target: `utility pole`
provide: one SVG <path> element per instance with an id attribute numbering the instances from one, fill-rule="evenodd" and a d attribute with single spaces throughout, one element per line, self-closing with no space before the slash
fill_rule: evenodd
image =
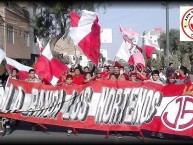
<path id="1" fill-rule="evenodd" d="M 166 41 L 165 56 L 165 66 L 168 67 L 169 65 L 169 2 L 166 0 L 166 6 L 165 4 L 166 8 Z"/>

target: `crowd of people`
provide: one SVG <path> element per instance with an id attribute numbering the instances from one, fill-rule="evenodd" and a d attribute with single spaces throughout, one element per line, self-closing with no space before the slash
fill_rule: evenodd
<path id="1" fill-rule="evenodd" d="M 187 67 L 183 66 L 177 67 L 179 68 L 174 68 L 173 63 L 170 63 L 168 68 L 163 68 L 157 69 L 153 68 L 145 68 L 143 65 L 139 64 L 135 66 L 130 66 L 130 69 L 127 73 L 124 68 L 124 67 L 119 64 L 119 65 L 110 66 L 104 65 L 105 66 L 101 69 L 97 69 L 94 65 L 92 69 L 87 66 L 83 68 L 79 65 L 73 69 L 70 69 L 70 71 L 64 73 L 59 81 L 57 85 L 81 85 L 95 81 L 100 80 L 109 80 L 128 81 L 137 82 L 148 81 L 156 83 L 165 85 L 178 84 L 192 84 L 188 71 Z"/>
<path id="2" fill-rule="evenodd" d="M 160 69 L 152 68 L 145 68 L 143 65 L 139 64 L 135 65 L 137 66 L 129 66 L 129 71 L 127 72 L 126 73 L 125 68 L 118 63 L 115 63 L 115 64 L 111 66 L 107 65 L 104 65 L 103 68 L 97 68 L 94 64 L 92 68 L 90 68 L 87 66 L 83 67 L 78 64 L 76 68 L 71 68 L 70 70 L 63 73 L 57 84 L 57 86 L 70 85 L 81 85 L 93 82 L 99 80 L 123 81 L 129 81 L 138 83 L 139 82 L 151 82 L 164 85 L 190 84 L 192 84 L 192 82 L 189 75 L 187 67 L 183 66 L 179 66 L 178 68 L 174 68 L 173 63 L 170 63 L 168 68 L 158 68 Z M 8 79 L 15 79 L 19 80 L 20 79 L 18 75 L 19 71 L 17 68 L 12 69 L 10 76 L 7 72 L 1 76 L 0 77 L 0 87 L 5 87 Z M 29 72 L 29 76 L 25 81 L 37 83 L 41 83 L 47 85 L 51 85 L 50 83 L 43 79 L 38 78 L 35 74 L 35 70 L 30 68 Z M 164 138 L 163 134 L 162 133 L 158 133 L 152 132 L 152 136 L 156 136 L 160 138 Z M 119 131 L 117 134 L 118 138 L 121 138 L 121 135 Z M 5 127 L 10 128 L 10 123 L 7 123 Z M 68 130 L 68 135 L 71 135 L 72 131 L 73 130 Z M 9 119 L 8 122 L 14 121 Z M 36 124 L 31 125 L 34 127 Z M 0 130 L 2 130 L 1 126 Z"/>

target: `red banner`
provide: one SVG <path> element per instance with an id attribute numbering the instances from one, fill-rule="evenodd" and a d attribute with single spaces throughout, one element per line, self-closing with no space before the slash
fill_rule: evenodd
<path id="1" fill-rule="evenodd" d="M 164 86 L 148 82 L 136 83 L 125 81 L 97 81 L 81 86 L 63 86 L 57 87 L 21 81 L 15 80 L 10 80 L 9 87 L 6 88 L 4 93 L 0 92 L 0 109 L 1 113 L 0 116 L 37 123 L 88 129 L 110 131 L 108 130 L 119 131 L 139 131 L 143 129 L 160 132 L 179 135 L 193 136 L 193 86 L 181 85 L 172 85 Z"/>

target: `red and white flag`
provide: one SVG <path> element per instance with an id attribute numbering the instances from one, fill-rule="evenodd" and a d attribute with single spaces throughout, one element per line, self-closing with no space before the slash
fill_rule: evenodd
<path id="1" fill-rule="evenodd" d="M 145 44 L 144 49 L 147 59 L 150 59 L 152 56 L 153 51 L 154 53 L 155 47 L 154 46 L 146 45 Z"/>
<path id="2" fill-rule="evenodd" d="M 150 59 L 152 56 L 153 51 L 154 53 L 155 47 L 147 45 L 146 45 L 142 48 L 137 45 L 136 44 L 136 48 L 143 54 L 145 54 L 143 55 L 147 58 L 145 59 Z"/>
<path id="3" fill-rule="evenodd" d="M 21 80 L 24 80 L 28 78 L 29 77 L 29 73 L 28 73 L 30 69 L 34 69 L 32 67 L 26 66 L 20 63 L 15 60 L 8 57 L 5 57 L 7 64 L 8 69 L 9 69 L 11 72 L 13 68 L 17 68 L 19 71 L 18 75 Z"/>
<path id="4" fill-rule="evenodd" d="M 145 66 L 145 60 L 143 55 L 140 51 L 139 53 L 135 53 L 132 55 L 131 56 L 128 61 L 129 64 L 133 65 L 142 64 L 144 68 Z"/>
<path id="5" fill-rule="evenodd" d="M 120 47 L 117 52 L 116 57 L 117 57 L 126 61 L 127 63 L 129 59 L 132 54 L 134 53 L 135 47 L 132 48 L 132 44 L 128 42 L 123 41 Z"/>
<path id="6" fill-rule="evenodd" d="M 41 42 L 37 36 L 36 36 L 38 44 L 40 54 L 40 56 L 43 50 L 43 46 Z"/>
<path id="7" fill-rule="evenodd" d="M 72 11 L 70 12 L 71 22 L 71 26 L 69 34 L 69 36 L 73 39 L 74 43 L 75 44 L 79 46 L 82 50 L 83 52 L 93 63 L 98 64 L 99 59 L 100 55 L 100 44 L 101 46 L 100 37 L 100 27 L 98 23 L 98 18 L 95 12 L 88 11 L 86 10 L 82 10 L 82 12 L 81 16 Z"/>
<path id="8" fill-rule="evenodd" d="M 124 60 L 130 64 L 135 65 L 139 63 L 143 64 L 145 67 L 145 62 L 144 57 L 137 47 L 135 45 L 132 49 L 131 46 L 132 45 L 128 43 L 128 42 L 123 41 L 116 55 L 116 57 L 120 58 L 118 59 L 122 59 Z"/>
<path id="9" fill-rule="evenodd" d="M 69 70 L 68 66 L 63 63 L 55 58 L 54 59 L 50 48 L 50 42 L 48 42 L 48 43 L 44 49 L 41 56 L 38 58 L 36 63 L 34 67 L 35 70 L 37 75 L 44 79 L 45 79 L 53 85 L 57 85 L 56 84 L 64 72 Z"/>
<path id="10" fill-rule="evenodd" d="M 123 39 L 128 42 L 131 43 L 132 41 L 132 44 L 136 45 L 138 42 L 139 38 L 139 34 L 130 29 L 124 28 L 125 27 L 120 27 L 120 30 L 123 36 Z"/>
<path id="11" fill-rule="evenodd" d="M 121 27 L 120 26 L 120 30 L 123 36 L 124 41 L 122 43 L 116 55 L 119 59 L 123 59 L 124 60 L 130 64 L 135 65 L 138 63 L 140 63 L 144 65 L 145 67 L 145 61 L 143 56 L 141 52 L 143 51 L 139 49 L 136 44 L 138 43 L 139 36 L 140 35 L 130 29 L 125 28 Z"/>
<path id="12" fill-rule="evenodd" d="M 160 50 L 159 44 L 158 41 L 159 35 L 157 33 L 161 33 L 156 30 L 158 29 L 153 29 L 155 30 L 151 30 L 157 32 L 156 35 L 157 34 L 156 36 L 154 33 L 152 35 L 150 30 L 145 36 L 141 36 L 144 38 L 144 45 L 151 46 L 155 48 L 156 50 Z"/>

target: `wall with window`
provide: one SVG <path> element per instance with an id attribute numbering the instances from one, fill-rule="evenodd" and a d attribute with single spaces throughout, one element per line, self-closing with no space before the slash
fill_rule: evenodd
<path id="1" fill-rule="evenodd" d="M 17 13 L 9 7 L 5 7 L 4 11 L 5 23 L 5 30 L 4 28 L 5 34 L 4 32 L 6 41 L 4 39 L 5 45 L 6 53 L 8 57 L 20 59 L 31 59 L 32 45 L 32 38 L 33 32 L 30 31 L 30 23 L 23 17 L 21 13 Z"/>
<path id="2" fill-rule="evenodd" d="M 3 21 L 1 24 L 1 19 L 0 22 L 0 48 L 4 50 L 4 32 Z"/>
<path id="3" fill-rule="evenodd" d="M 7 38 L 7 42 L 11 44 L 14 44 L 14 35 L 13 26 L 11 24 L 7 24 L 6 26 Z"/>

